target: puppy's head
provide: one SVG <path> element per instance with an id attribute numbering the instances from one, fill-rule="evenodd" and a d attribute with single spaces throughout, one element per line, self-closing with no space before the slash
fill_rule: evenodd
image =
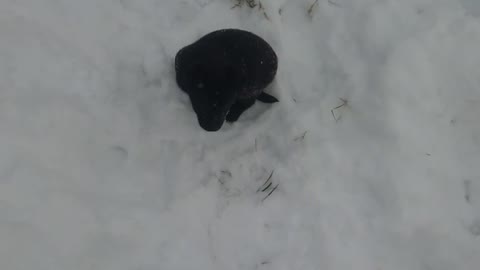
<path id="1" fill-rule="evenodd" d="M 218 65 L 214 63 L 203 63 L 201 64 L 195 64 L 191 66 L 189 83 L 187 92 L 191 101 L 193 109 L 197 116 L 200 126 L 207 131 L 216 131 L 220 129 L 225 121 L 226 116 L 236 99 L 238 90 L 236 86 L 237 85 L 236 73 L 233 67 L 226 65 Z"/>

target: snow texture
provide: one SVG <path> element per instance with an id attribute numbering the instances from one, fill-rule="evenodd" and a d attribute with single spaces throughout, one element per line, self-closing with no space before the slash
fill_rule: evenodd
<path id="1" fill-rule="evenodd" d="M 0 270 L 50 270 L 54 269 L 149 270 L 157 269 L 308 270 L 475 270 L 480 264 L 480 2 L 476 0 L 319 0 L 312 7 L 313 0 L 262 0 L 262 7 L 235 6 L 235 0 L 0 0 Z M 236 122 L 213 134 L 199 128 L 187 96 L 179 90 L 174 80 L 173 57 L 180 48 L 212 30 L 230 27 L 249 30 L 267 39 L 279 56 L 279 73 L 270 90 L 281 102 L 273 105 L 258 103 Z"/>

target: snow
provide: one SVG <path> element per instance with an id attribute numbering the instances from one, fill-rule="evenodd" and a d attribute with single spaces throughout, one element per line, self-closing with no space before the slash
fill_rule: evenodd
<path id="1" fill-rule="evenodd" d="M 345 269 L 474 270 L 480 265 L 480 79 L 480 2 L 475 0 L 321 0 L 307 13 L 314 0 L 262 0 L 262 8 L 234 7 L 234 1 L 222 0 L 1 0 L 0 11 L 0 268 L 17 270 L 78 269 L 240 269 L 313 269 L 336 270 Z M 176 87 L 172 60 L 179 48 L 215 29 L 235 27 L 252 31 L 267 39 L 279 55 L 279 72 L 271 91 L 281 102 L 271 105 L 258 103 L 236 122 L 213 134 L 200 129 L 187 97 Z M 262 193 L 262 186 L 272 172 L 271 185 Z"/>

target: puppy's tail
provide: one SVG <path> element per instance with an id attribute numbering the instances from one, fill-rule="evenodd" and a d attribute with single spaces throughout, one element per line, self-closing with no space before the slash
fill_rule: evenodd
<path id="1" fill-rule="evenodd" d="M 264 92 L 262 92 L 257 98 L 258 101 L 265 103 L 275 103 L 280 101 L 276 98 Z"/>

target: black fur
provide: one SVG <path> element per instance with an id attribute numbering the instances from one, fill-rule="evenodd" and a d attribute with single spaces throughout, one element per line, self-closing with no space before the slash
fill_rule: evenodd
<path id="1" fill-rule="evenodd" d="M 265 93 L 263 91 L 273 80 L 276 74 L 278 63 L 277 56 L 271 46 L 263 39 L 247 31 L 235 29 L 224 29 L 212 32 L 204 36 L 192 44 L 181 49 L 175 57 L 176 80 L 179 87 L 189 95 L 194 110 L 197 116 L 200 126 L 207 131 L 216 131 L 220 129 L 225 121 L 232 122 L 236 121 L 242 113 L 254 104 L 256 99 L 265 103 L 279 102 L 276 98 Z"/>

